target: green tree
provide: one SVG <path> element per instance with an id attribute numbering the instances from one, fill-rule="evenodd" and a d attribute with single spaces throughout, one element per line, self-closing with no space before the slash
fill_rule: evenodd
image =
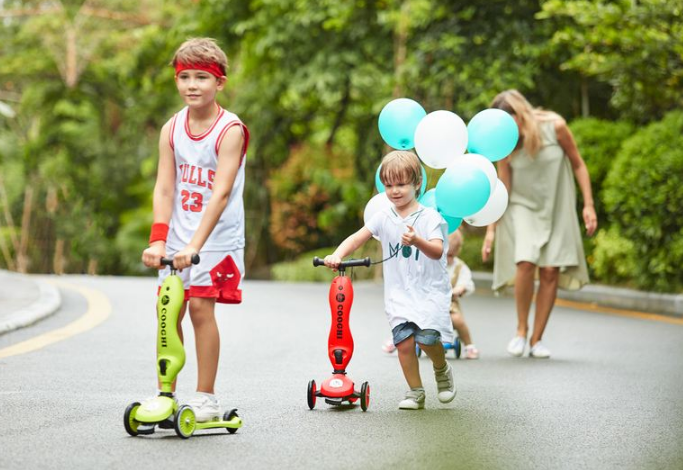
<path id="1" fill-rule="evenodd" d="M 575 71 L 585 77 L 592 77 L 611 86 L 613 92 L 611 103 L 622 115 L 636 122 L 646 122 L 660 118 L 668 111 L 680 108 L 683 103 L 683 9 L 680 2 L 665 0 L 550 0 L 543 3 L 543 10 L 537 17 L 550 21 L 556 28 L 551 41 L 552 49 L 556 54 L 568 56 L 562 65 L 562 69 Z"/>

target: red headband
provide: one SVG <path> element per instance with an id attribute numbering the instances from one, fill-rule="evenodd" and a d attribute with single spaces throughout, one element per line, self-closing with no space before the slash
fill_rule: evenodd
<path id="1" fill-rule="evenodd" d="M 206 64 L 192 63 L 187 63 L 177 62 L 175 65 L 175 69 L 176 75 L 185 70 L 201 70 L 209 73 L 219 78 L 220 78 L 226 75 L 223 67 L 215 62 L 210 63 Z"/>

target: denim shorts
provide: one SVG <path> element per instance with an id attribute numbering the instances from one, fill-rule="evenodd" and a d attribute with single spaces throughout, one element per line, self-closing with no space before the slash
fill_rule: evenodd
<path id="1" fill-rule="evenodd" d="M 405 322 L 396 326 L 392 331 L 394 344 L 397 345 L 411 336 L 414 336 L 416 342 L 428 346 L 436 344 L 440 339 L 441 335 L 439 331 L 432 329 L 420 329 L 414 322 Z"/>

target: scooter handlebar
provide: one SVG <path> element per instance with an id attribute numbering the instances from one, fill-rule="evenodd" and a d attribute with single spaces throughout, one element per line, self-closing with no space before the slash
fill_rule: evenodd
<path id="1" fill-rule="evenodd" d="M 348 267 L 358 267 L 362 266 L 369 267 L 371 266 L 371 259 L 368 257 L 361 259 L 351 259 L 346 261 L 342 261 L 339 265 L 337 269 L 344 269 Z M 313 266 L 316 267 L 320 266 L 324 266 L 324 260 L 316 256 L 313 259 Z"/>
<path id="2" fill-rule="evenodd" d="M 168 266 L 173 267 L 173 258 L 161 258 L 161 265 L 164 266 Z M 196 265 L 199 264 L 200 260 L 200 256 L 196 253 L 192 256 L 191 260 L 192 264 Z"/>

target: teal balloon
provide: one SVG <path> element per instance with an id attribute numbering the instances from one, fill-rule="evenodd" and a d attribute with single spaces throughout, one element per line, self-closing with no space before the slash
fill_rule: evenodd
<path id="1" fill-rule="evenodd" d="M 497 161 L 509 155 L 516 147 L 519 137 L 519 129 L 513 117 L 508 113 L 500 109 L 487 109 L 480 112 L 473 117 L 468 124 L 467 128 L 468 136 L 468 151 L 471 153 L 479 154 L 484 156 L 493 162 Z"/>
<path id="2" fill-rule="evenodd" d="M 394 99 L 386 105 L 384 107 L 380 113 L 378 122 L 380 134 L 385 142 L 392 148 L 402 150 L 412 149 L 414 146 L 414 137 L 415 131 L 420 121 L 426 116 L 426 112 L 420 104 L 413 100 L 406 98 Z"/>
<path id="3" fill-rule="evenodd" d="M 448 234 L 450 234 L 454 232 L 459 228 L 462 223 L 463 219 L 462 218 L 454 217 L 450 217 L 446 215 L 442 214 L 443 217 L 446 221 L 448 225 Z"/>
<path id="4" fill-rule="evenodd" d="M 491 187 L 489 180 L 484 171 L 473 165 L 456 164 L 449 166 L 437 182 L 435 195 L 438 209 L 442 214 L 450 217 L 461 218 L 474 214 L 483 208 L 490 197 Z"/>
<path id="5" fill-rule="evenodd" d="M 426 207 L 430 207 L 437 210 L 436 196 L 436 192 L 434 188 L 433 188 L 423 194 L 418 200 L 419 203 Z"/>
<path id="6" fill-rule="evenodd" d="M 381 163 L 376 170 L 375 178 L 375 182 L 376 188 L 379 194 L 386 191 L 385 187 L 381 181 L 380 177 Z M 422 178 L 422 182 L 419 194 L 418 199 L 424 195 L 426 190 L 427 182 L 427 176 L 425 168 L 421 165 Z"/>

